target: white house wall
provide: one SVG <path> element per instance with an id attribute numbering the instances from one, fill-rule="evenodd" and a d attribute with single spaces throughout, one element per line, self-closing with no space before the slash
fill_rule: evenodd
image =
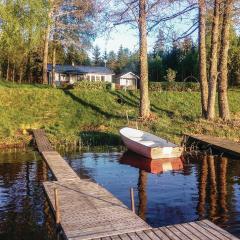
<path id="1" fill-rule="evenodd" d="M 120 85 L 123 86 L 136 86 L 136 79 L 132 78 L 127 78 L 129 79 L 124 78 L 120 78 Z"/>
<path id="2" fill-rule="evenodd" d="M 101 81 L 101 77 L 104 76 L 105 80 L 103 81 L 111 83 L 112 81 L 112 75 L 97 74 L 86 74 L 86 78 L 88 78 L 89 76 L 91 82 L 92 81 Z"/>
<path id="3" fill-rule="evenodd" d="M 61 85 L 61 82 L 65 82 L 68 81 L 72 84 L 73 84 L 78 81 L 78 75 L 70 75 L 55 73 L 55 83 L 57 86 Z M 105 82 L 107 82 L 111 83 L 112 81 L 112 75 L 96 74 L 85 74 L 84 77 L 85 80 L 94 81 L 102 81 L 101 77 L 104 76 Z M 52 78 L 52 74 L 50 71 L 49 75 L 49 79 L 51 82 Z"/>

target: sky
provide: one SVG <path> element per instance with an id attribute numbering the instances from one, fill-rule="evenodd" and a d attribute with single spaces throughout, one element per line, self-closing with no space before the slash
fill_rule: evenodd
<path id="1" fill-rule="evenodd" d="M 132 50 L 133 51 L 138 49 L 138 37 L 135 31 L 130 29 L 125 26 L 120 26 L 122 27 L 119 27 L 110 34 L 110 36 L 103 35 L 103 36 L 98 37 L 94 43 L 94 45 L 98 45 L 102 50 L 107 50 L 107 52 L 112 51 L 118 52 L 116 51 L 119 49 L 120 45 L 123 45 L 124 48 L 128 48 Z"/>
<path id="2" fill-rule="evenodd" d="M 106 49 L 108 51 L 106 52 L 112 51 L 117 52 L 119 48 L 121 45 L 125 48 L 129 48 L 132 52 L 137 51 L 139 47 L 138 33 L 137 30 L 131 29 L 126 26 L 120 26 L 115 30 L 108 36 L 105 35 L 97 37 L 93 45 L 94 46 L 98 45 L 103 53 Z M 152 49 L 155 39 L 154 37 L 149 37 L 148 39 L 149 49 Z"/>
<path id="3" fill-rule="evenodd" d="M 112 51 L 117 52 L 121 44 L 125 48 L 129 48 L 133 52 L 139 49 L 138 38 L 138 33 L 137 29 L 132 29 L 127 25 L 119 25 L 115 30 L 111 32 L 110 36 L 98 36 L 92 46 L 98 45 L 103 53 L 106 49 L 107 52 Z M 153 47 L 156 40 L 156 36 L 160 28 L 164 29 L 164 32 L 168 28 L 177 33 L 179 36 L 187 30 L 195 21 L 197 13 L 196 11 L 192 11 L 189 15 L 185 15 L 185 17 L 181 17 L 167 22 L 155 29 L 148 38 L 148 50 L 151 51 Z M 197 31 L 192 36 L 194 42 L 197 38 Z M 171 45 L 173 39 L 169 39 L 166 43 L 167 45 Z"/>
<path id="4" fill-rule="evenodd" d="M 93 46 L 97 46 L 96 45 L 100 47 L 102 54 L 105 50 L 108 52 L 112 51 L 117 52 L 119 48 L 121 45 L 125 48 L 129 48 L 131 52 L 137 51 L 139 47 L 138 41 L 138 34 L 137 30 L 135 30 L 131 29 L 126 26 L 120 26 L 108 36 L 104 35 L 97 37 L 93 44 Z M 183 24 L 175 22 L 175 31 L 179 33 L 183 32 L 190 26 L 187 24 Z M 150 52 L 153 48 L 154 44 L 156 40 L 156 33 L 148 37 L 148 47 Z M 197 30 L 192 36 L 194 42 L 197 38 Z"/>

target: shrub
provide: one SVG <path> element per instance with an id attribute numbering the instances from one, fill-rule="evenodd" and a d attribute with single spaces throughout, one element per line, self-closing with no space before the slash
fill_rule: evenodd
<path id="1" fill-rule="evenodd" d="M 168 69 L 167 70 L 167 75 L 165 77 L 166 81 L 170 83 L 175 82 L 177 73 L 176 71 L 170 68 Z"/>
<path id="2" fill-rule="evenodd" d="M 183 92 L 187 91 L 189 92 L 194 91 L 192 92 L 200 91 L 200 85 L 199 83 L 191 82 L 150 82 L 149 86 L 149 90 L 152 91 L 176 91 Z"/>
<path id="3" fill-rule="evenodd" d="M 74 88 L 76 89 L 80 89 L 95 90 L 102 90 L 107 88 L 107 84 L 109 83 L 104 82 L 96 81 L 98 82 L 93 82 L 86 80 L 82 81 L 81 81 L 74 84 Z"/>

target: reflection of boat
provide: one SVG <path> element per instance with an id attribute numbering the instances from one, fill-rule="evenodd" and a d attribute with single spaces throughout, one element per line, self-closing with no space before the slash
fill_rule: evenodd
<path id="1" fill-rule="evenodd" d="M 122 139 L 124 143 L 127 147 L 130 150 L 151 159 L 169 158 L 180 157 L 183 151 L 183 148 L 176 145 L 156 136 L 146 132 L 141 131 L 136 129 L 125 127 L 120 130 L 120 134 Z"/>
<path id="2" fill-rule="evenodd" d="M 141 169 L 139 170 L 144 170 L 151 173 L 156 174 L 174 170 L 176 171 L 184 169 L 183 168 L 183 164 L 181 158 L 163 159 L 154 160 L 150 159 L 129 151 L 128 151 L 123 154 L 123 155 L 120 160 L 120 163 L 129 165 Z"/>

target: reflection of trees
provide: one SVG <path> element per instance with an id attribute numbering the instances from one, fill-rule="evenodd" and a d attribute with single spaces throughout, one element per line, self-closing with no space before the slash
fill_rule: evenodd
<path id="1" fill-rule="evenodd" d="M 217 191 L 216 174 L 215 165 L 214 156 L 208 156 L 209 173 L 210 181 L 210 207 L 209 214 L 211 219 L 214 220 L 215 216 L 216 216 L 217 206 Z"/>
<path id="2" fill-rule="evenodd" d="M 220 159 L 219 182 L 219 198 L 220 212 L 222 219 L 224 222 L 228 220 L 226 213 L 228 212 L 226 199 L 227 197 L 227 184 L 226 180 L 227 172 L 228 159 L 226 158 L 222 158 Z"/>
<path id="3" fill-rule="evenodd" d="M 146 190 L 147 186 L 147 173 L 145 171 L 141 170 L 139 170 L 139 176 L 138 187 L 139 205 L 138 214 L 144 221 L 145 219 L 145 217 L 147 205 L 147 194 Z"/>
<path id="4" fill-rule="evenodd" d="M 4 235 L 3 239 L 19 239 L 19 235 L 23 239 L 45 239 L 44 237 L 46 229 L 44 224 L 49 216 L 49 213 L 44 211 L 44 207 L 45 196 L 41 185 L 41 181 L 47 178 L 47 168 L 43 166 L 42 161 L 37 161 L 32 152 L 21 153 L 21 151 L 13 154 L 9 154 L 6 158 L 3 159 L 3 163 L 0 163 L 0 173 L 1 185 L 5 190 L 5 194 L 1 199 L 7 204 L 3 204 L 0 210 L 0 225 L 2 226 L 0 238 Z"/>
<path id="5" fill-rule="evenodd" d="M 199 200 L 197 209 L 199 214 L 199 218 L 204 218 L 207 214 L 212 221 L 216 220 L 220 215 L 223 221 L 228 221 L 226 213 L 228 212 L 227 205 L 227 168 L 228 162 L 227 158 L 219 158 L 215 159 L 214 156 L 204 156 L 202 160 L 201 165 L 199 185 Z M 209 205 L 208 212 L 206 212 L 207 204 L 207 200 L 209 200 Z M 209 198 L 207 199 L 207 193 L 209 193 Z"/>
<path id="6" fill-rule="evenodd" d="M 199 199 L 198 210 L 200 218 L 204 218 L 205 213 L 206 195 L 207 178 L 208 174 L 208 169 L 207 156 L 204 156 L 202 162 L 202 166 L 200 175 L 199 188 Z"/>

